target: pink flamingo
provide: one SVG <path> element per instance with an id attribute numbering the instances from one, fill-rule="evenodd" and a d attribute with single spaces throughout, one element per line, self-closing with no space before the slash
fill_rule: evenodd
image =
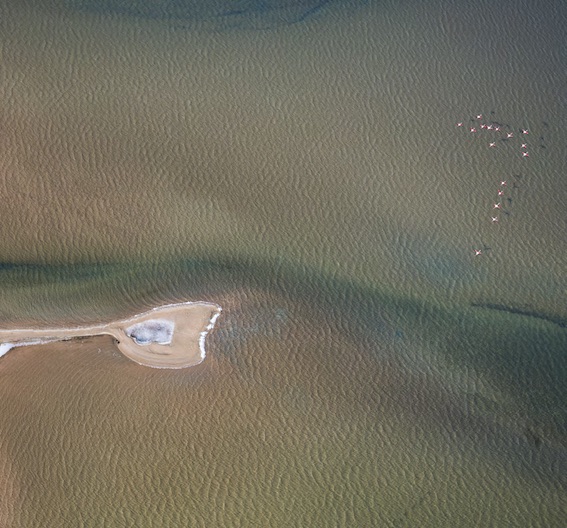
<path id="1" fill-rule="evenodd" d="M 480 249 L 474 249 L 475 255 L 476 256 L 482 255 L 482 250 Z"/>
<path id="2" fill-rule="evenodd" d="M 492 224 L 493 223 L 497 223 L 499 221 L 498 217 L 491 217 Z"/>
<path id="3" fill-rule="evenodd" d="M 493 206 L 494 209 L 501 209 L 501 204 L 499 201 L 497 204 L 496 202 Z"/>
<path id="4" fill-rule="evenodd" d="M 489 142 L 489 147 L 495 147 L 496 145 L 496 143 L 495 142 L 491 142 L 490 144 Z"/>
<path id="5" fill-rule="evenodd" d="M 522 152 L 523 157 L 529 157 L 529 153 L 527 152 Z"/>
<path id="6" fill-rule="evenodd" d="M 504 191 L 503 191 L 499 189 L 498 192 L 498 196 L 502 196 L 504 195 Z"/>
<path id="7" fill-rule="evenodd" d="M 502 186 L 506 186 L 507 185 L 507 181 L 503 180 L 505 181 L 501 181 L 500 185 Z"/>
<path id="8" fill-rule="evenodd" d="M 472 127 L 469 129 L 471 133 L 475 133 L 477 131 L 475 127 Z"/>

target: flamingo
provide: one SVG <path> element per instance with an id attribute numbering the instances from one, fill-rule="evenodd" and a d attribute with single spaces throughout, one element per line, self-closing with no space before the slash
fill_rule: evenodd
<path id="1" fill-rule="evenodd" d="M 497 223 L 499 221 L 498 217 L 491 217 L 492 224 L 493 223 Z"/>
<path id="2" fill-rule="evenodd" d="M 527 145 L 526 143 L 522 143 L 521 148 L 523 149 L 527 149 Z"/>
<path id="3" fill-rule="evenodd" d="M 489 142 L 489 147 L 495 147 L 496 145 L 496 143 L 495 142 L 491 142 L 490 144 Z"/>
<path id="4" fill-rule="evenodd" d="M 469 129 L 471 133 L 475 133 L 476 132 L 476 128 L 474 127 L 472 127 Z"/>
<path id="5" fill-rule="evenodd" d="M 463 127 L 463 122 L 459 122 L 455 125 L 458 127 Z"/>
<path id="6" fill-rule="evenodd" d="M 530 132 L 526 129 L 521 129 L 522 134 L 527 134 Z"/>
<path id="7" fill-rule="evenodd" d="M 497 204 L 496 202 L 493 206 L 494 209 L 499 209 L 501 208 L 501 204 L 499 201 Z"/>
<path id="8" fill-rule="evenodd" d="M 479 114 L 476 116 L 477 120 L 483 119 L 481 118 L 483 117 L 482 114 Z"/>
<path id="9" fill-rule="evenodd" d="M 527 152 L 522 152 L 523 157 L 529 157 L 529 153 Z"/>
<path id="10" fill-rule="evenodd" d="M 475 255 L 476 256 L 482 255 L 482 250 L 480 249 L 474 249 Z"/>
<path id="11" fill-rule="evenodd" d="M 500 185 L 502 186 L 506 186 L 507 185 L 507 181 L 503 180 L 505 181 L 501 181 Z"/>
<path id="12" fill-rule="evenodd" d="M 511 132 L 507 133 L 507 138 L 511 138 L 515 135 Z"/>
<path id="13" fill-rule="evenodd" d="M 498 196 L 502 196 L 504 195 L 504 191 L 503 191 L 499 189 L 498 192 Z"/>

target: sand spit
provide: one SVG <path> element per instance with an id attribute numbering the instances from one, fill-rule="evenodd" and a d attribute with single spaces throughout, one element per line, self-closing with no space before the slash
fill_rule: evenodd
<path id="1" fill-rule="evenodd" d="M 118 349 L 128 358 L 142 365 L 157 368 L 183 368 L 199 364 L 205 357 L 205 339 L 221 312 L 221 307 L 213 303 L 197 302 L 188 302 L 162 306 L 126 319 L 105 324 L 73 328 L 27 329 L 0 330 L 0 357 L 15 347 L 38 344 L 81 337 L 108 334 L 115 338 Z"/>

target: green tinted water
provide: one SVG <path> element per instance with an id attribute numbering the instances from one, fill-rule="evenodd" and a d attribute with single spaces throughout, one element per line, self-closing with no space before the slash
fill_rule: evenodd
<path id="1" fill-rule="evenodd" d="M 90 322 L 181 300 L 211 300 L 224 306 L 203 365 L 176 373 L 144 369 L 124 359 L 105 338 L 17 350 L 0 361 L 2 522 L 6 526 L 517 526 L 561 526 L 564 508 L 566 298 L 565 203 L 567 189 L 561 175 L 565 132 L 559 88 L 565 85 L 561 5 L 548 5 L 546 10 L 504 2 L 473 7 L 456 2 L 427 6 L 334 3 L 301 23 L 270 23 L 270 31 L 220 27 L 201 18 L 188 27 L 167 17 L 131 17 L 98 9 L 88 11 L 21 4 L 5 7 L 2 85 L 2 193 L 5 221 L 1 224 L 0 316 L 6 324 Z M 494 110 L 497 120 L 531 128 L 529 166 L 507 142 L 496 151 L 454 127 L 457 121 Z M 491 225 L 492 204 L 501 178 L 519 184 L 498 226 Z M 475 259 L 472 248 L 487 245 L 483 257 Z"/>

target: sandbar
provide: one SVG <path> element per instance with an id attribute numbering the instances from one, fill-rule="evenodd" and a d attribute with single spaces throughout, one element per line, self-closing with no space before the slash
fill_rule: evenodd
<path id="1" fill-rule="evenodd" d="M 104 335 L 111 335 L 121 353 L 138 364 L 155 368 L 179 369 L 196 365 L 202 362 L 206 356 L 205 345 L 206 336 L 212 329 L 222 309 L 218 304 L 206 302 L 186 302 L 161 306 L 129 318 L 104 324 L 71 328 L 46 328 L 8 329 L 0 330 L 0 357 L 15 347 L 26 346 L 89 336 Z"/>

